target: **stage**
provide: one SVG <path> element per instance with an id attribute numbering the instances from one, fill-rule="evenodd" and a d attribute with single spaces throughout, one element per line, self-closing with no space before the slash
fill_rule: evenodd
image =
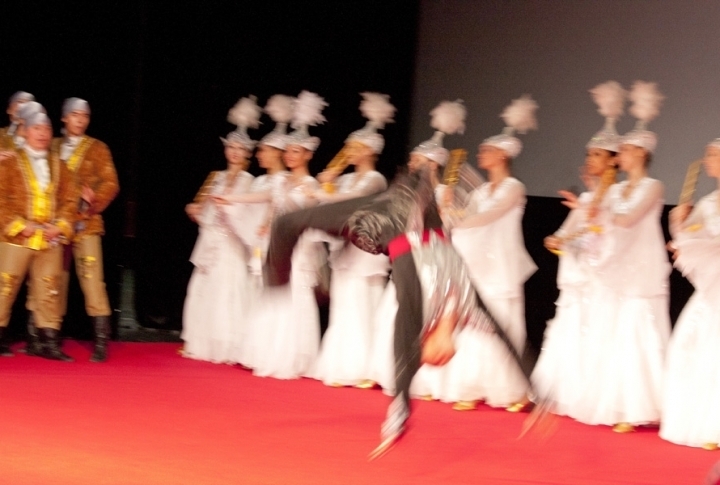
<path id="1" fill-rule="evenodd" d="M 397 447 L 379 460 L 368 463 L 366 456 L 375 445 L 388 400 L 379 390 L 333 389 L 312 380 L 283 381 L 254 377 L 247 369 L 187 360 L 178 355 L 179 344 L 113 342 L 108 364 L 89 364 L 90 343 L 66 341 L 63 348 L 79 361 L 70 364 L 19 355 L 0 359 L 0 483 L 10 485 L 157 485 L 280 484 L 284 485 L 361 484 L 486 484 L 516 485 L 699 484 L 720 454 L 673 445 L 659 439 L 655 428 L 622 436 L 605 427 L 591 427 L 558 417 L 556 430 L 548 439 L 536 434 L 517 440 L 524 416 L 482 406 L 476 411 L 462 413 L 451 410 L 449 404 L 417 401 L 410 430 Z"/>

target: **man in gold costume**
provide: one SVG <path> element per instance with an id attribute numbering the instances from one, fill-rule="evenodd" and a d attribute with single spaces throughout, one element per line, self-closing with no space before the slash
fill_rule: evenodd
<path id="1" fill-rule="evenodd" d="M 62 271 L 63 245 L 68 243 L 73 235 L 73 223 L 77 209 L 78 194 L 70 173 L 62 162 L 48 150 L 52 141 L 52 126 L 45 112 L 35 112 L 23 119 L 25 140 L 24 146 L 6 154 L 0 161 L 0 356 L 13 355 L 4 339 L 4 334 L 10 319 L 12 306 L 25 276 L 29 273 L 29 297 L 33 302 L 35 322 L 38 330 L 38 342 L 36 355 L 54 360 L 73 361 L 59 348 L 59 331 L 62 320 L 59 297 L 59 284 Z"/>
<path id="2" fill-rule="evenodd" d="M 105 234 L 102 213 L 117 195 L 119 188 L 117 173 L 108 147 L 101 141 L 86 135 L 86 130 L 90 122 L 90 108 L 87 101 L 79 98 L 69 98 L 63 103 L 62 120 L 64 124 L 64 137 L 53 140 L 51 153 L 62 161 L 72 174 L 73 181 L 80 196 L 72 243 L 65 251 L 71 251 L 75 261 L 76 271 L 84 296 L 86 312 L 91 317 L 95 334 L 95 346 L 90 361 L 95 362 L 107 361 L 107 342 L 111 334 L 111 309 L 104 279 L 101 236 Z M 60 310 L 64 316 L 66 310 L 69 280 L 69 263 L 63 269 L 59 287 Z M 64 261 L 69 262 L 71 258 L 68 253 Z"/>

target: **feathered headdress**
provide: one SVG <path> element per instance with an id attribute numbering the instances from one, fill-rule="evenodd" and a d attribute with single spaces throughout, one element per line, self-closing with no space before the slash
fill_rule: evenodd
<path id="1" fill-rule="evenodd" d="M 629 97 L 633 104 L 629 111 L 637 120 L 635 128 L 624 136 L 621 143 L 625 144 L 629 144 L 641 147 L 652 153 L 655 149 L 657 144 L 657 137 L 655 133 L 647 130 L 648 123 L 658 116 L 664 97 L 657 88 L 656 83 L 640 81 L 636 81 L 633 85 Z"/>
<path id="2" fill-rule="evenodd" d="M 290 96 L 277 94 L 269 98 L 265 106 L 264 110 L 276 124 L 275 128 L 261 139 L 259 143 L 283 150 L 284 150 L 287 142 L 287 124 L 291 121 L 293 114 L 293 105 L 294 99 Z"/>
<path id="3" fill-rule="evenodd" d="M 389 95 L 371 92 L 364 92 L 360 94 L 363 98 L 360 104 L 359 109 L 363 115 L 368 121 L 363 128 L 352 133 L 348 137 L 344 142 L 356 141 L 368 146 L 376 154 L 380 154 L 384 147 L 384 138 L 376 130 L 384 128 L 386 124 L 394 122 L 393 118 L 395 113 L 396 109 L 389 101 Z"/>
<path id="4" fill-rule="evenodd" d="M 538 108 L 537 104 L 530 96 L 526 94 L 512 101 L 501 114 L 506 126 L 501 134 L 493 136 L 484 140 L 482 144 L 498 148 L 506 152 L 510 158 L 514 158 L 518 156 L 522 149 L 522 142 L 513 134 L 517 133 L 524 134 L 528 131 L 537 129 L 537 121 L 535 116 L 535 112 Z"/>
<path id="5" fill-rule="evenodd" d="M 221 138 L 224 144 L 233 143 L 238 143 L 242 145 L 248 150 L 253 150 L 255 146 L 256 142 L 250 139 L 247 133 L 247 128 L 257 128 L 259 125 L 259 120 L 261 113 L 261 108 L 256 104 L 257 98 L 252 96 L 242 98 L 229 110 L 227 120 L 231 123 L 237 126 L 236 130 L 228 134 L 226 138 Z"/>
<path id="6" fill-rule="evenodd" d="M 628 94 L 619 83 L 615 81 L 608 81 L 598 85 L 589 91 L 594 101 L 598 107 L 598 111 L 606 120 L 603 128 L 592 137 L 585 148 L 598 148 L 617 153 L 620 139 L 615 126 L 617 120 L 623 115 L 625 99 Z"/>
<path id="7" fill-rule="evenodd" d="M 443 166 L 447 163 L 449 154 L 448 150 L 444 148 L 442 142 L 445 135 L 457 134 L 463 134 L 465 129 L 465 120 L 467 112 L 462 100 L 453 101 L 443 101 L 430 112 L 431 118 L 430 127 L 437 129 L 432 138 L 423 142 L 413 149 L 413 153 L 418 153 Z"/>
<path id="8" fill-rule="evenodd" d="M 321 114 L 323 109 L 329 105 L 318 94 L 303 90 L 295 100 L 293 106 L 293 113 L 291 126 L 296 130 L 287 136 L 287 145 L 299 145 L 311 151 L 315 151 L 319 145 L 320 141 L 319 138 L 310 136 L 308 132 L 308 126 L 315 126 L 326 121 L 325 117 Z"/>

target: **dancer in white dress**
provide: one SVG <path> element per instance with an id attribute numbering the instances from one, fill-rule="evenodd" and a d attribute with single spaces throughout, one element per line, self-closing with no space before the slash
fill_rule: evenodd
<path id="1" fill-rule="evenodd" d="M 248 361 L 257 376 L 291 379 L 306 376 L 311 371 L 318 353 L 320 337 L 319 315 L 314 289 L 318 282 L 319 269 L 324 262 L 325 250 L 322 242 L 309 233 L 301 237 L 293 252 L 291 281 L 288 287 L 267 289 L 259 300 L 258 309 L 252 314 L 254 331 L 252 355 Z M 320 142 L 319 138 L 308 135 L 308 125 L 313 126 L 324 121 L 321 111 L 327 104 L 317 94 L 303 91 L 296 100 L 293 116 L 293 127 L 297 129 L 287 137 L 283 161 L 291 173 L 277 189 L 273 191 L 272 203 L 275 216 L 317 204 L 317 200 L 308 195 L 319 188 L 319 183 L 308 173 L 308 165 Z"/>
<path id="2" fill-rule="evenodd" d="M 603 253 L 598 260 L 599 292 L 592 298 L 587 338 L 593 345 L 584 347 L 583 368 L 585 387 L 571 416 L 587 424 L 613 425 L 613 430 L 620 433 L 633 431 L 636 425 L 657 423 L 660 418 L 661 398 L 665 351 L 670 332 L 668 300 L 668 278 L 671 271 L 660 221 L 663 205 L 664 184 L 648 176 L 647 167 L 657 142 L 656 135 L 645 128 L 647 122 L 656 116 L 662 98 L 654 84 L 637 81 L 629 95 L 634 104 L 629 111 L 640 121 L 635 129 L 622 138 L 618 158 L 619 168 L 627 174 L 627 180 L 611 187 L 606 198 L 609 223 L 604 226 Z"/>
<path id="3" fill-rule="evenodd" d="M 321 380 L 326 384 L 337 387 L 361 384 L 369 375 L 370 355 L 373 338 L 373 318 L 387 281 L 390 264 L 387 256 L 382 254 L 373 255 L 342 239 L 330 241 L 335 248 L 330 255 L 331 276 L 329 326 L 323 338 L 320 351 L 312 377 Z M 362 93 L 363 99 L 360 109 L 369 121 L 363 129 L 354 132 L 346 139 L 339 165 L 331 164 L 318 177 L 324 188 L 330 185 L 334 190 L 321 190 L 312 195 L 324 204 L 377 193 L 387 189 L 387 182 L 384 176 L 375 170 L 375 163 L 384 146 L 384 139 L 376 130 L 391 122 L 395 109 L 388 101 L 388 96 L 375 93 Z M 343 157 L 348 165 L 354 165 L 354 171 L 338 177 L 344 168 Z"/>
<path id="4" fill-rule="evenodd" d="M 695 291 L 683 310 L 675 326 L 668 348 L 664 389 L 660 437 L 673 443 L 716 450 L 720 441 L 720 412 L 716 406 L 720 397 L 720 367 L 717 362 L 717 353 L 720 342 L 720 260 L 720 189 L 701 199 L 690 213 L 690 204 L 681 204 L 671 212 L 670 223 L 676 255 L 675 265 L 694 286 Z M 703 162 L 707 175 L 718 180 L 720 187 L 720 137 L 707 146 Z"/>
<path id="5" fill-rule="evenodd" d="M 183 356 L 219 363 L 232 362 L 236 342 L 241 341 L 244 334 L 244 324 L 250 303 L 247 293 L 249 282 L 247 264 L 249 252 L 239 235 L 240 229 L 214 201 L 212 196 L 242 194 L 249 190 L 253 177 L 245 171 L 249 163 L 248 159 L 255 145 L 246 132 L 247 127 L 257 127 L 260 112 L 253 98 L 242 98 L 230 113 L 229 120 L 237 124 L 239 128 L 223 140 L 228 166 L 227 170 L 210 173 L 194 202 L 185 207 L 189 217 L 199 224 L 199 235 L 190 259 L 195 267 L 189 283 L 183 313 L 183 329 L 181 337 L 184 341 Z"/>
<path id="6" fill-rule="evenodd" d="M 583 338 L 587 324 L 589 300 L 596 293 L 597 277 L 593 263 L 601 235 L 593 231 L 588 220 L 595 217 L 610 184 L 615 183 L 616 173 L 615 163 L 620 138 L 615 128 L 615 122 L 622 114 L 625 95 L 624 89 L 616 81 L 609 81 L 594 88 L 591 92 L 606 120 L 604 128 L 595 134 L 587 144 L 583 180 L 590 190 L 576 197 L 566 191 L 559 191 L 571 211 L 558 231 L 545 239 L 545 247 L 559 255 L 557 282 L 560 294 L 556 304 L 555 317 L 547 323 L 540 355 L 532 375 L 532 381 L 536 391 L 543 399 L 549 399 L 553 404 L 553 412 L 560 415 L 572 414 L 572 410 L 583 387 L 582 358 L 584 344 L 594 345 Z"/>
<path id="7" fill-rule="evenodd" d="M 510 174 L 511 161 L 519 155 L 523 144 L 512 133 L 536 129 L 535 112 L 537 105 L 528 97 L 522 97 L 511 104 L 502 115 L 508 127 L 503 133 L 484 140 L 477 155 L 478 166 L 487 171 L 489 180 L 472 193 L 463 218 L 455 224 L 446 218 L 446 225 L 454 225 L 452 232 L 452 243 L 465 262 L 476 289 L 509 338 L 518 354 L 523 352 L 526 334 L 524 311 L 524 282 L 537 268 L 524 246 L 521 223 L 526 203 L 525 186 Z M 468 325 L 456 335 L 456 354 L 445 367 L 441 392 L 437 399 L 454 403 L 453 410 L 474 410 L 479 400 L 483 400 L 489 405 L 506 407 L 521 399 L 527 388 L 527 380 L 517 363 L 504 344 L 491 328 Z"/>
<path id="8" fill-rule="evenodd" d="M 248 264 L 250 279 L 247 298 L 252 302 L 258 301 L 262 286 L 262 266 L 267 250 L 269 235 L 269 229 L 275 210 L 272 203 L 274 191 L 283 191 L 289 174 L 282 160 L 287 140 L 286 126 L 291 121 L 293 97 L 282 95 L 274 95 L 268 101 L 264 109 L 276 123 L 275 128 L 258 142 L 256 156 L 259 166 L 266 170 L 266 174 L 255 177 L 248 193 L 225 196 L 218 201 L 226 204 L 222 208 L 239 229 L 239 235 L 247 247 L 251 248 Z M 246 317 L 245 332 L 234 345 L 235 352 L 232 356 L 232 361 L 247 367 L 252 367 L 251 359 L 254 354 L 257 326 L 256 319 Z M 245 315 L 250 315 L 253 310 L 249 308 Z"/>

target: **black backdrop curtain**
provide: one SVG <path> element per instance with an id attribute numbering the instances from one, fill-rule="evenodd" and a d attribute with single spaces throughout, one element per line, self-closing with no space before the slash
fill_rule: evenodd
<path id="1" fill-rule="evenodd" d="M 143 326 L 180 329 L 183 300 L 191 269 L 188 258 L 198 232 L 182 211 L 209 171 L 224 168 L 223 150 L 218 138 L 234 128 L 225 120 L 228 109 L 242 96 L 255 94 L 262 105 L 274 93 L 297 95 L 303 88 L 317 92 L 331 104 L 324 112 L 328 122 L 311 131 L 323 140 L 310 169 L 318 173 L 341 147 L 345 136 L 365 123 L 358 110 L 359 92 L 368 90 L 388 93 L 398 109 L 396 121 L 384 130 L 387 144 L 378 168 L 389 177 L 406 160 L 409 147 L 423 140 L 408 140 L 409 119 L 418 8 L 416 1 L 392 0 L 267 1 L 263 2 L 212 0 L 166 4 L 144 0 L 93 2 L 49 2 L 26 0 L 4 4 L 0 22 L 3 73 L 0 77 L 0 94 L 8 96 L 18 89 L 32 92 L 46 106 L 59 134 L 61 100 L 74 95 L 88 99 L 94 112 L 88 133 L 107 142 L 113 153 L 121 180 L 121 194 L 106 212 L 107 234 L 104 240 L 106 277 L 114 308 L 118 308 L 120 270 L 125 266 L 135 269 L 137 317 Z M 542 238 L 557 228 L 566 214 L 555 198 L 530 197 L 524 224 L 527 247 L 541 269 L 526 284 L 528 335 L 535 348 L 539 345 L 546 320 L 554 315 L 556 258 L 542 248 Z M 70 312 L 64 330 L 71 336 L 87 336 L 89 328 L 85 322 L 79 290 L 74 282 Z M 673 273 L 671 313 L 674 319 L 692 290 L 688 283 Z M 20 329 L 24 320 L 23 301 L 16 305 L 14 328 Z M 274 127 L 266 116 L 263 127 L 250 133 L 256 140 Z"/>
<path id="2" fill-rule="evenodd" d="M 324 113 L 328 122 L 311 131 L 323 140 L 310 169 L 317 174 L 342 146 L 345 136 L 365 123 L 358 110 L 361 91 L 387 92 L 398 109 L 395 123 L 384 129 L 387 144 L 378 168 L 389 176 L 406 158 L 418 2 L 402 0 L 284 1 L 218 1 L 161 3 L 139 0 L 116 2 L 47 2 L 28 0 L 4 4 L 0 21 L 3 73 L 0 77 L 0 94 L 8 96 L 18 89 L 32 92 L 47 108 L 59 135 L 61 102 L 69 96 L 88 98 L 94 113 L 88 133 L 109 143 L 120 175 L 121 195 L 106 212 L 107 232 L 104 242 L 107 281 L 113 303 L 117 309 L 121 266 L 135 268 L 137 317 L 144 326 L 180 329 L 182 306 L 191 266 L 188 260 L 197 230 L 182 211 L 209 172 L 225 167 L 220 137 L 235 128 L 226 122 L 227 111 L 240 97 L 255 94 L 262 105 L 273 94 L 297 95 L 303 89 L 318 92 L 329 104 Z M 71 336 L 88 335 L 78 290 L 74 284 L 73 300 L 64 331 Z M 250 133 L 256 139 L 274 127 L 266 116 L 263 127 Z M 23 304 L 17 304 L 14 320 L 24 320 Z"/>

